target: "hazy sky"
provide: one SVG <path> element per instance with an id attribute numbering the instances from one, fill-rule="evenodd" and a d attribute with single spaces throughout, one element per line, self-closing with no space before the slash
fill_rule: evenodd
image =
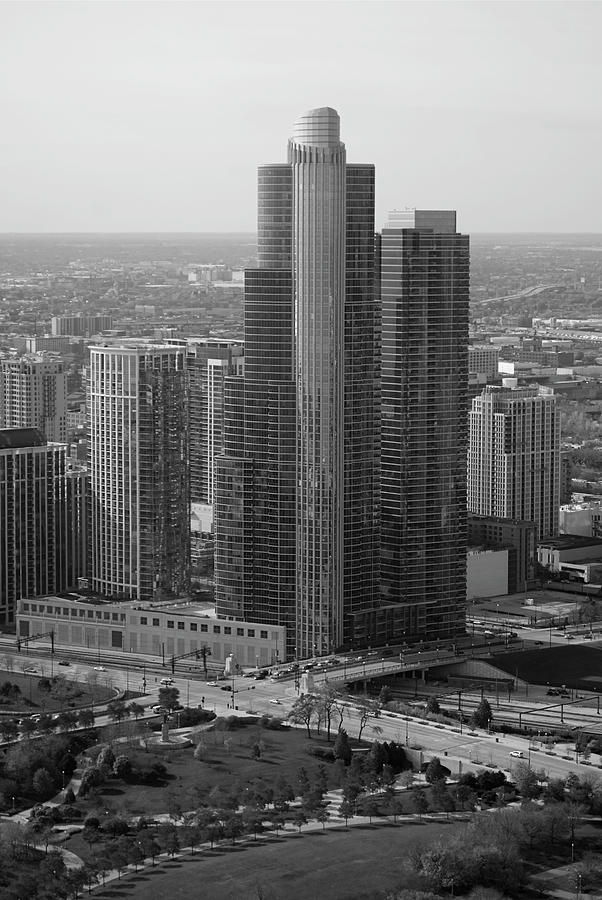
<path id="1" fill-rule="evenodd" d="M 286 144 L 295 117 L 307 108 L 328 105 L 339 109 L 348 161 L 377 164 L 377 213 L 379 225 L 390 207 L 456 208 L 463 231 L 602 231 L 602 4 L 597 2 L 348 2 L 285 2 L 49 2 L 0 2 L 0 231 L 255 231 L 257 165 L 285 161 Z"/>

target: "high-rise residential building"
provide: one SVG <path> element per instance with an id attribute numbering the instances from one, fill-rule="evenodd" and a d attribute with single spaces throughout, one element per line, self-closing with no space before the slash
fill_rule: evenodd
<path id="1" fill-rule="evenodd" d="M 86 485 L 85 474 L 80 470 L 72 470 L 65 445 L 47 442 L 40 430 L 31 428 L 0 429 L 0 621 L 4 624 L 13 624 L 18 600 L 67 590 L 76 587 L 78 578 L 86 573 L 84 560 Z"/>
<path id="2" fill-rule="evenodd" d="M 67 335 L 72 336 L 90 337 L 103 331 L 112 329 L 113 325 L 113 320 L 111 315 L 80 315 L 70 316 L 54 316 L 51 320 L 51 331 L 53 336 Z"/>
<path id="3" fill-rule="evenodd" d="M 352 638 L 355 617 L 374 604 L 378 589 L 378 435 L 377 304 L 375 294 L 374 235 L 374 166 L 347 164 L 336 111 L 320 107 L 301 116 L 295 123 L 286 163 L 259 168 L 258 269 L 245 272 L 245 375 L 228 381 L 227 392 L 230 414 L 225 433 L 225 454 L 217 461 L 216 520 L 216 601 L 221 614 L 283 624 L 288 628 L 289 652 L 302 656 L 326 652 Z"/>
<path id="4" fill-rule="evenodd" d="M 63 362 L 47 355 L 41 354 L 0 360 L 0 428 L 38 428 L 49 442 L 64 442 L 66 438 L 67 390 L 67 381 Z"/>
<path id="5" fill-rule="evenodd" d="M 213 531 L 213 510 L 215 487 L 215 459 L 223 450 L 224 404 L 225 381 L 227 377 L 242 374 L 244 365 L 244 349 L 242 340 L 192 337 L 184 340 L 178 338 L 168 339 L 165 343 L 185 348 L 189 396 L 189 444 L 190 490 L 193 522 L 199 526 L 198 530 L 205 533 Z"/>
<path id="6" fill-rule="evenodd" d="M 487 386 L 479 397 L 473 399 L 470 420 L 468 466 L 468 507 L 474 514 L 530 521 L 537 525 L 538 538 L 557 534 L 560 497 L 560 416 L 556 408 L 556 397 L 538 388 L 518 388 L 510 383 L 501 387 Z"/>
<path id="7" fill-rule="evenodd" d="M 104 595 L 135 599 L 156 600 L 177 596 L 188 588 L 190 505 L 189 487 L 187 386 L 185 350 L 167 345 L 92 346 L 88 378 L 90 505 L 90 583 L 93 590 Z"/>
<path id="8" fill-rule="evenodd" d="M 469 257 L 469 237 L 456 231 L 456 214 L 452 211 L 405 210 L 393 212 L 380 237 L 382 327 L 381 428 L 381 601 L 390 608 L 390 638 L 450 637 L 464 629 L 466 590 L 466 484 Z"/>

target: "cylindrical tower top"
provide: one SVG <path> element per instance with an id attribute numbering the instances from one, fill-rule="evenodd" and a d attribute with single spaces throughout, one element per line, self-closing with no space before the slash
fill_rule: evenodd
<path id="1" fill-rule="evenodd" d="M 297 118 L 293 128 L 292 141 L 297 144 L 318 147 L 338 146 L 340 142 L 340 121 L 338 113 L 330 107 L 322 107 L 307 111 Z"/>

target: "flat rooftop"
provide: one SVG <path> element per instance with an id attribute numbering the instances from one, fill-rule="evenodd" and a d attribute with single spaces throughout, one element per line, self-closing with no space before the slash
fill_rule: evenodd
<path id="1" fill-rule="evenodd" d="M 538 541 L 538 546 L 548 548 L 560 550 L 576 549 L 597 546 L 602 546 L 602 539 L 598 538 L 571 534 L 564 534 L 552 537 L 547 537 Z"/>

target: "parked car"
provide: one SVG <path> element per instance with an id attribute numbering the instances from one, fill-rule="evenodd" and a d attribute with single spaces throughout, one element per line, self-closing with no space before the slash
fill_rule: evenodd
<path id="1" fill-rule="evenodd" d="M 524 758 L 524 754 L 523 751 L 519 750 L 513 750 L 508 754 L 512 757 L 519 758 Z"/>

